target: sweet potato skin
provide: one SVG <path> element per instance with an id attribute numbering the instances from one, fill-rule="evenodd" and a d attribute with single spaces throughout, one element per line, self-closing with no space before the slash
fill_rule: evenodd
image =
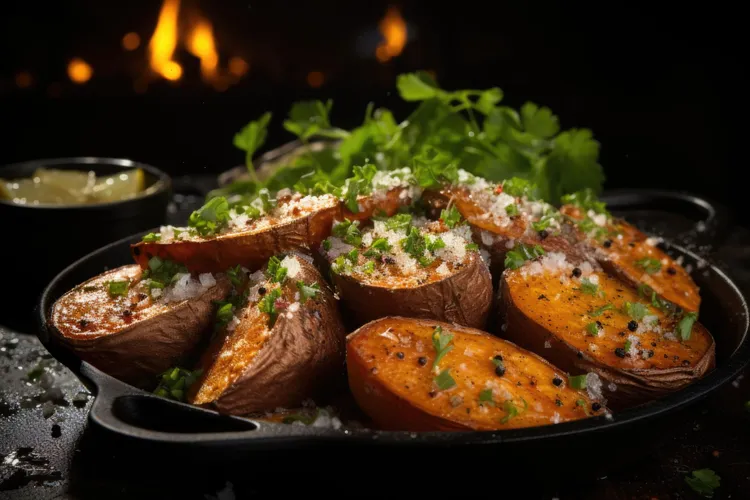
<path id="1" fill-rule="evenodd" d="M 694 324 L 691 339 L 687 341 L 670 340 L 650 329 L 637 335 L 627 327 L 632 318 L 619 311 L 625 301 L 643 303 L 635 291 L 625 283 L 602 272 L 595 273 L 599 278 L 598 290 L 604 292 L 606 296 L 581 294 L 572 283 L 560 284 L 560 278 L 548 274 L 523 276 L 522 269 L 505 271 L 501 286 L 500 320 L 506 322 L 500 335 L 544 357 L 557 366 L 573 374 L 596 372 L 604 382 L 603 391 L 611 408 L 619 409 L 643 403 L 685 386 L 701 377 L 715 365 L 715 342 L 709 332 L 699 322 Z M 649 314 L 658 317 L 662 331 L 675 330 L 675 321 L 653 307 L 649 307 Z M 585 329 L 586 325 L 599 320 L 603 332 L 598 336 L 590 335 Z M 626 341 L 632 336 L 636 336 L 638 353 L 632 354 L 624 351 Z M 588 313 L 612 303 L 612 309 L 595 316 Z M 613 392 L 609 384 L 615 384 L 616 388 Z"/>
<path id="2" fill-rule="evenodd" d="M 290 317 L 280 314 L 269 334 L 262 335 L 269 315 L 259 312 L 257 305 L 249 304 L 247 314 L 233 332 L 223 332 L 216 336 L 197 367 L 203 370 L 203 374 L 190 389 L 187 399 L 192 403 L 207 406 L 223 413 L 242 415 L 283 407 L 288 408 L 299 406 L 304 400 L 324 391 L 335 376 L 343 372 L 345 331 L 331 290 L 315 267 L 302 257 L 298 257 L 301 271 L 293 280 L 287 279 L 282 287 L 284 300 L 293 302 L 296 291 L 295 281 L 300 280 L 307 284 L 318 283 L 321 288 L 315 299 L 308 300 Z"/>
<path id="3" fill-rule="evenodd" d="M 634 226 L 621 219 L 613 219 L 606 227 L 613 234 L 619 233 L 622 237 L 613 237 L 599 241 L 593 238 L 588 238 L 577 230 L 578 236 L 589 248 L 590 253 L 596 257 L 604 269 L 629 283 L 636 285 L 643 283 L 651 287 L 658 295 L 688 311 L 698 311 L 700 304 L 699 288 L 684 268 L 656 245 L 651 243 L 646 235 Z M 643 258 L 654 259 L 661 263 L 660 271 L 650 274 L 636 263 Z M 585 216 L 577 206 L 566 205 L 561 208 L 562 213 L 574 219 L 581 219 Z"/>
<path id="4" fill-rule="evenodd" d="M 416 287 L 391 287 L 384 283 L 382 286 L 364 283 L 353 276 L 332 273 L 333 282 L 343 302 L 358 325 L 386 316 L 396 315 L 417 318 L 432 319 L 477 328 L 484 328 L 493 302 L 493 292 L 490 272 L 478 253 L 470 254 L 468 262 L 459 270 L 447 276 Z"/>
<path id="5" fill-rule="evenodd" d="M 131 287 L 126 297 L 111 299 L 106 290 L 106 282 L 116 278 L 137 280 L 142 270 L 136 265 L 128 265 L 110 271 L 91 279 L 65 294 L 54 304 L 50 317 L 50 331 L 61 344 L 75 352 L 79 357 L 114 377 L 138 387 L 152 388 L 158 374 L 177 364 L 193 351 L 213 322 L 214 308 L 213 301 L 224 299 L 232 285 L 224 275 L 219 275 L 215 286 L 199 297 L 171 304 L 160 304 L 149 297 L 138 297 L 139 293 Z M 114 322 L 113 317 L 123 318 Z"/>
<path id="6" fill-rule="evenodd" d="M 391 430 L 428 431 L 492 430 L 534 426 L 585 418 L 587 413 L 601 414 L 607 410 L 598 405 L 596 411 L 591 410 L 594 403 L 585 392 L 567 387 L 567 378 L 564 373 L 541 358 L 510 343 L 478 330 L 440 322 L 398 317 L 386 317 L 364 325 L 347 337 L 347 368 L 350 388 L 358 404 L 373 420 L 378 427 Z M 436 353 L 431 342 L 435 326 L 453 334 L 452 349 L 439 362 L 439 370 L 449 369 L 456 382 L 456 387 L 441 391 L 434 383 L 435 372 L 432 366 Z M 512 400 L 521 414 L 502 422 L 509 412 L 504 407 L 505 400 Z M 499 377 L 491 358 L 502 355 L 506 373 Z M 492 390 L 493 403 L 479 401 L 479 394 L 488 388 Z M 527 409 L 523 411 L 522 400 L 527 401 Z M 557 378 L 559 385 L 552 383 Z"/>
<path id="7" fill-rule="evenodd" d="M 140 242 L 130 247 L 135 260 L 143 269 L 147 268 L 149 259 L 154 256 L 183 264 L 192 272 L 221 272 L 239 264 L 253 271 L 262 267 L 271 257 L 284 251 L 303 250 L 316 247 L 330 234 L 333 221 L 341 218 L 341 205 L 337 202 L 312 213 L 283 223 L 251 231 L 221 235 L 217 237 L 197 240 L 177 241 L 169 243 L 150 242 Z"/>

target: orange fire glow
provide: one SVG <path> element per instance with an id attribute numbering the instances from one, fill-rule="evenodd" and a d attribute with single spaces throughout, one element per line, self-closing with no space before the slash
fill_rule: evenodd
<path id="1" fill-rule="evenodd" d="M 136 32 L 130 32 L 123 36 L 122 43 L 123 48 L 128 51 L 132 51 L 135 50 L 139 47 L 141 42 L 140 37 Z"/>
<path id="2" fill-rule="evenodd" d="M 307 76 L 307 82 L 310 87 L 314 88 L 318 88 L 322 86 L 325 81 L 325 77 L 323 73 L 319 71 L 310 71 Z"/>
<path id="3" fill-rule="evenodd" d="M 390 7 L 385 16 L 379 23 L 379 29 L 385 40 L 376 48 L 376 57 L 379 62 L 384 63 L 401 54 L 407 40 L 407 26 L 405 21 L 401 16 L 399 9 L 395 7 Z"/>
<path id="4" fill-rule="evenodd" d="M 230 73 L 234 76 L 238 78 L 243 76 L 247 73 L 249 69 L 249 65 L 242 57 L 235 56 L 230 59 L 228 65 Z"/>
<path id="5" fill-rule="evenodd" d="M 27 71 L 21 71 L 16 75 L 15 80 L 16 85 L 20 88 L 28 88 L 32 86 L 34 82 L 32 75 Z"/>
<path id="6" fill-rule="evenodd" d="M 85 83 L 90 80 L 93 74 L 93 70 L 91 66 L 80 58 L 74 58 L 69 63 L 67 68 L 68 76 L 74 83 L 81 84 Z"/>
<path id="7" fill-rule="evenodd" d="M 189 52 L 200 59 L 200 66 L 203 79 L 208 82 L 216 82 L 218 75 L 218 65 L 219 59 L 213 35 L 213 29 L 211 23 L 207 20 L 202 18 L 198 18 L 191 30 L 187 39 L 186 47 Z"/>
<path id="8" fill-rule="evenodd" d="M 149 43 L 149 62 L 152 70 L 166 79 L 172 81 L 179 80 L 182 74 L 182 69 L 180 65 L 172 59 L 177 44 L 178 36 L 178 17 L 180 5 L 180 0 L 164 0 L 158 19 L 157 25 L 153 35 Z"/>

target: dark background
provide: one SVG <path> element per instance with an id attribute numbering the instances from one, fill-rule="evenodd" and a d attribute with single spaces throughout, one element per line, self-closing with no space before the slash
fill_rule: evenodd
<path id="1" fill-rule="evenodd" d="M 444 88 L 501 86 L 507 103 L 517 107 L 527 100 L 548 106 L 561 117 L 562 128 L 589 127 L 602 145 L 601 161 L 608 179 L 605 187 L 658 187 L 690 190 L 741 208 L 742 183 L 728 181 L 732 168 L 743 164 L 740 150 L 744 137 L 744 60 L 741 56 L 742 19 L 738 9 L 715 2 L 695 8 L 638 4 L 509 2 L 401 2 L 183 1 L 183 18 L 197 10 L 212 23 L 223 68 L 230 56 L 241 56 L 250 63 L 249 73 L 223 93 L 201 82 L 197 60 L 180 48 L 175 56 L 185 70 L 179 82 L 154 81 L 141 93 L 135 93 L 134 82 L 147 72 L 146 46 L 156 24 L 160 1 L 103 2 L 92 0 L 65 2 L 12 2 L 4 4 L 0 24 L 3 56 L 0 60 L 0 114 L 4 122 L 0 163 L 56 156 L 91 155 L 127 157 L 152 164 L 174 174 L 221 171 L 242 162 L 242 154 L 231 146 L 232 133 L 267 109 L 275 113 L 267 149 L 293 138 L 281 128 L 281 118 L 295 99 L 334 97 L 333 123 L 346 128 L 360 123 L 368 100 L 393 109 L 400 120 L 411 110 L 395 93 L 395 76 L 404 70 L 431 69 Z M 384 64 L 373 57 L 379 40 L 378 23 L 389 5 L 399 6 L 409 29 L 409 39 L 401 55 Z M 74 85 L 65 74 L 70 58 L 81 57 L 94 68 L 93 79 L 82 85 Z M 131 53 L 122 49 L 121 38 L 131 30 L 141 36 L 141 46 Z M 305 79 L 309 71 L 322 71 L 326 82 L 319 88 L 311 88 Z M 28 88 L 18 88 L 15 79 L 24 70 L 34 79 Z"/>

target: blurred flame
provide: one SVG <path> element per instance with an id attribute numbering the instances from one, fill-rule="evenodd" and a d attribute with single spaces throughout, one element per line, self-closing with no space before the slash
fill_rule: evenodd
<path id="1" fill-rule="evenodd" d="M 230 73 L 234 76 L 239 78 L 243 76 L 247 73 L 249 69 L 249 65 L 242 57 L 235 56 L 230 59 L 228 65 Z"/>
<path id="2" fill-rule="evenodd" d="M 125 50 L 132 51 L 136 49 L 140 46 L 140 36 L 134 32 L 130 32 L 123 36 L 122 45 Z"/>
<path id="3" fill-rule="evenodd" d="M 317 88 L 321 87 L 325 83 L 325 78 L 323 73 L 319 71 L 310 71 L 307 76 L 307 82 L 310 87 Z"/>
<path id="4" fill-rule="evenodd" d="M 376 57 L 379 62 L 384 63 L 401 54 L 407 40 L 407 28 L 405 20 L 401 17 L 400 10 L 395 7 L 390 7 L 387 11 L 385 17 L 379 22 L 379 29 L 385 40 L 376 48 Z"/>
<path id="5" fill-rule="evenodd" d="M 29 88 L 33 83 L 33 78 L 31 74 L 27 71 L 21 71 L 16 75 L 15 80 L 16 85 L 20 88 Z"/>
<path id="6" fill-rule="evenodd" d="M 177 43 L 177 24 L 180 4 L 180 0 L 164 0 L 158 19 L 157 25 L 153 35 L 149 43 L 149 53 L 150 65 L 153 71 L 169 80 L 178 80 L 182 74 L 182 67 L 172 59 Z"/>
<path id="7" fill-rule="evenodd" d="M 87 82 L 92 76 L 93 70 L 89 64 L 79 58 L 74 58 L 69 62 L 67 70 L 69 78 L 75 83 L 80 84 Z"/>
<path id="8" fill-rule="evenodd" d="M 215 82 L 219 73 L 217 72 L 219 59 L 213 35 L 213 31 L 211 23 L 208 20 L 198 17 L 188 36 L 186 47 L 189 52 L 200 59 L 200 66 L 203 79 L 208 82 Z"/>

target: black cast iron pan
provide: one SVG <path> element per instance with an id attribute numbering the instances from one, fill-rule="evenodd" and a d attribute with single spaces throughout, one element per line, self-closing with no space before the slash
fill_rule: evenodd
<path id="1" fill-rule="evenodd" d="M 573 456 L 587 457 L 589 470 L 602 460 L 592 460 L 590 455 L 610 446 L 638 450 L 639 443 L 646 444 L 668 429 L 683 409 L 735 378 L 750 359 L 750 339 L 748 335 L 748 306 L 741 292 L 723 272 L 684 247 L 666 244 L 667 251 L 674 256 L 682 256 L 685 264 L 697 270 L 692 274 L 700 288 L 702 297 L 701 320 L 715 337 L 717 344 L 717 367 L 704 378 L 682 390 L 648 404 L 617 413 L 610 419 L 599 417 L 551 426 L 493 432 L 426 433 L 390 432 L 359 429 L 341 430 L 287 425 L 220 415 L 215 412 L 160 398 L 125 384 L 103 373 L 53 342 L 46 328 L 48 313 L 56 300 L 68 290 L 105 269 L 131 263 L 129 244 L 140 240 L 143 233 L 113 243 L 82 258 L 61 272 L 45 289 L 38 309 L 39 337 L 50 352 L 79 376 L 97 394 L 89 416 L 93 423 L 132 442 L 173 447 L 204 457 L 248 457 L 248 452 L 272 452 L 317 449 L 324 447 L 346 450 L 367 450 L 371 459 L 380 452 L 398 447 L 400 458 L 408 457 L 411 452 L 424 453 L 425 448 L 450 447 L 454 450 L 469 450 L 475 456 L 487 454 L 495 459 L 513 457 L 515 464 L 532 463 L 536 466 L 553 457 L 558 471 L 575 463 Z M 624 204 L 613 203 L 614 212 L 624 213 L 630 204 L 648 212 L 650 202 L 654 211 L 663 210 L 669 194 L 628 191 Z M 703 200 L 685 195 L 671 195 L 678 213 L 684 213 L 684 206 L 693 199 L 698 208 L 703 207 L 702 220 L 709 230 L 720 228 L 716 220 L 722 213 Z M 565 459 L 561 460 L 560 450 L 565 450 Z M 532 462 L 522 462 L 519 457 L 526 457 Z"/>

